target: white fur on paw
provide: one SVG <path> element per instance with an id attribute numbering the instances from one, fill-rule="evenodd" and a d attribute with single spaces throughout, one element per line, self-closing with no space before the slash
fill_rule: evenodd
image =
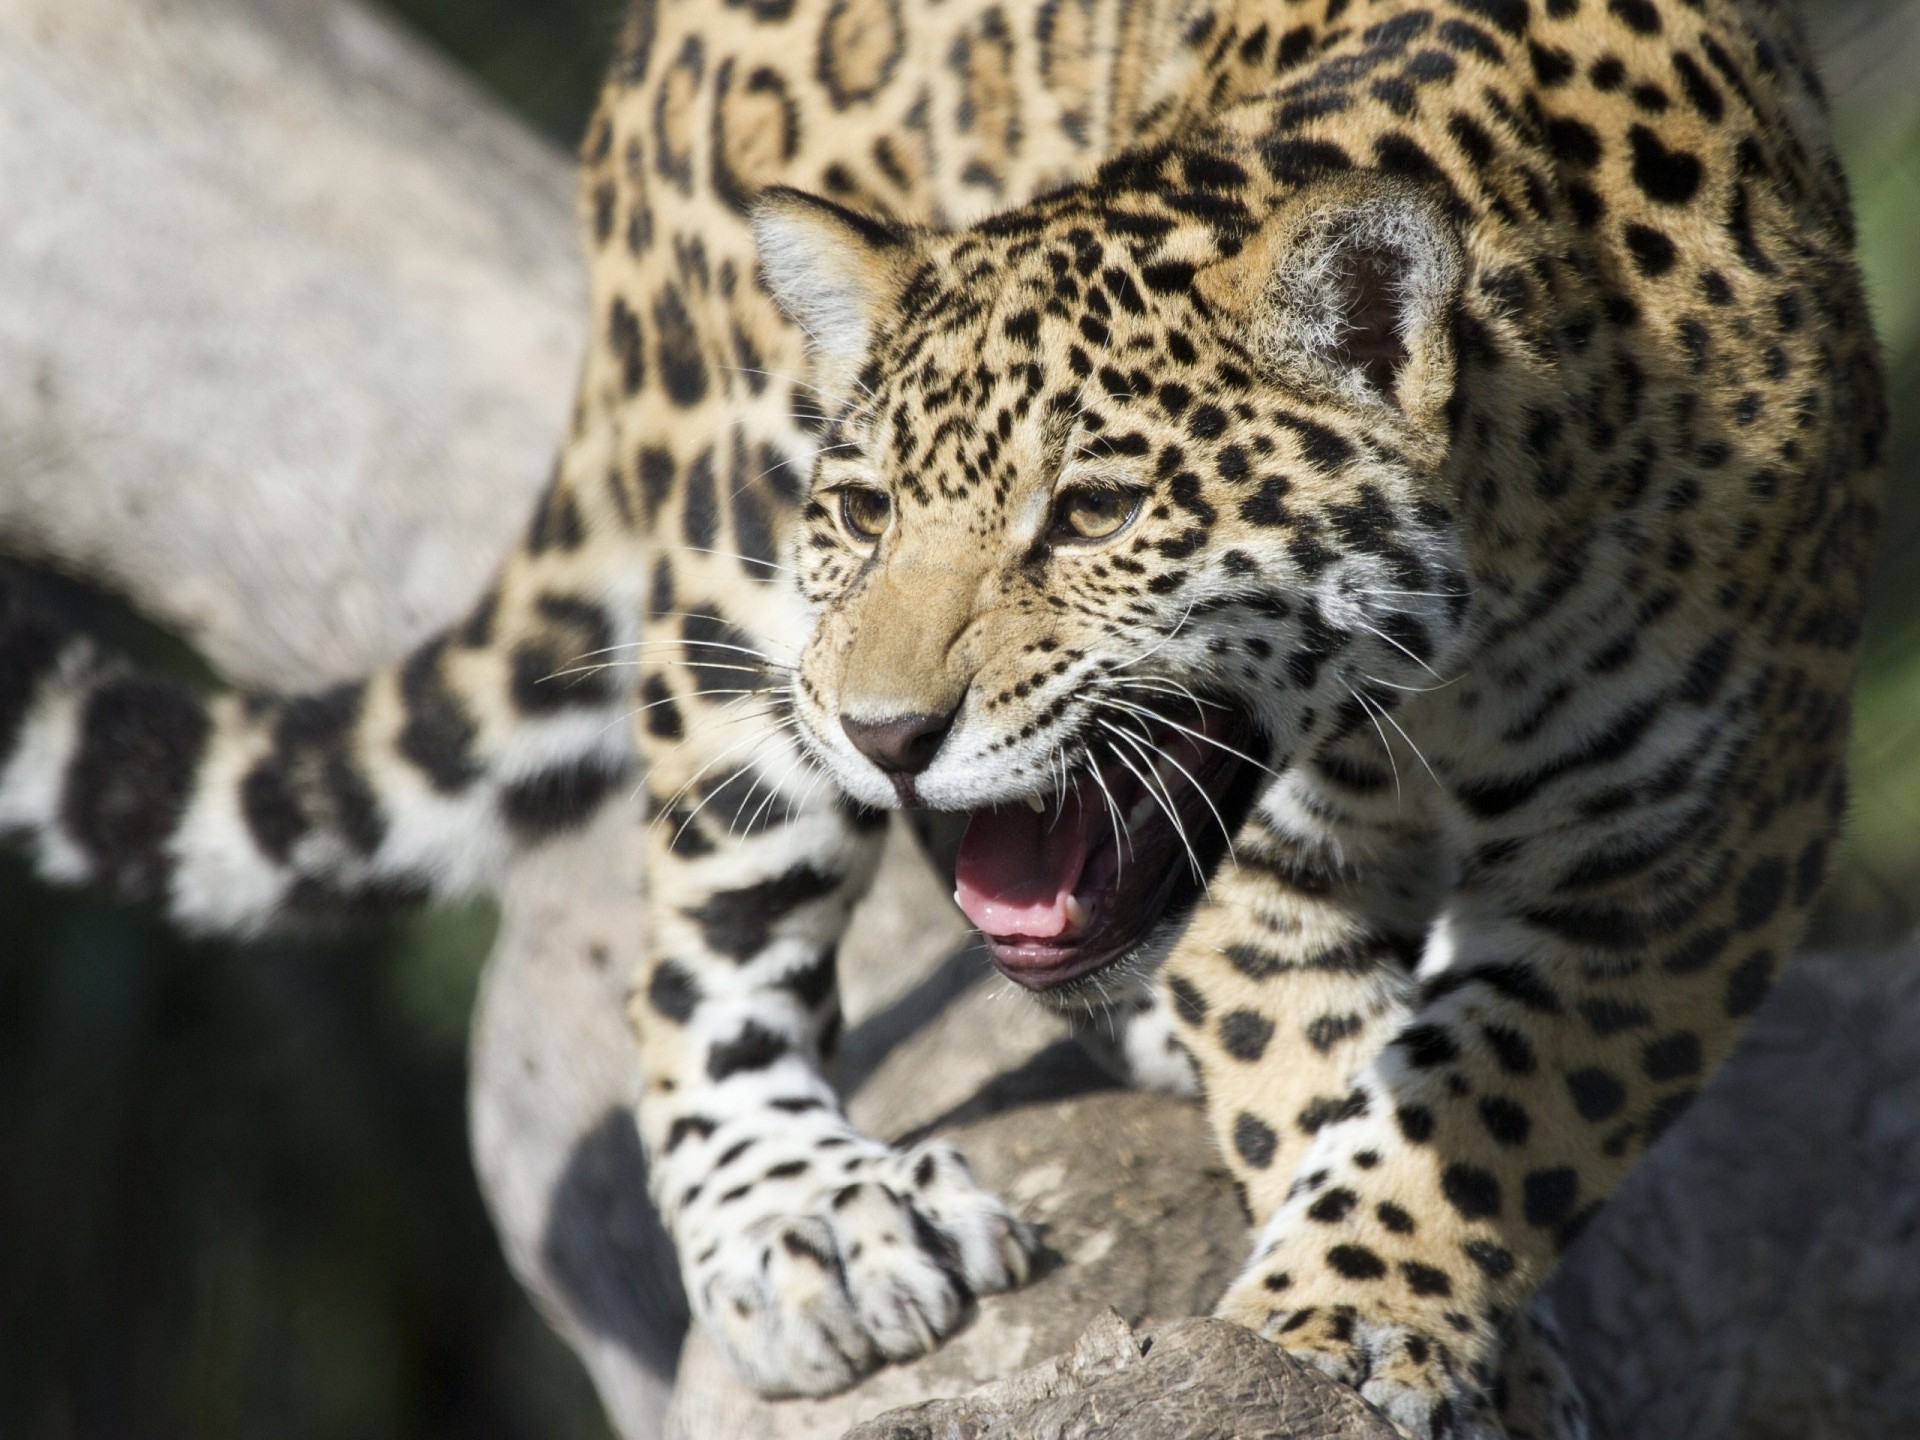
<path id="1" fill-rule="evenodd" d="M 1364 1321 L 1355 1317 L 1347 1343 L 1329 1348 L 1313 1345 L 1296 1349 L 1279 1342 L 1295 1356 L 1357 1391 L 1410 1440 L 1508 1440 L 1483 1398 L 1467 1391 L 1406 1383 L 1406 1369 L 1395 1362 L 1410 1359 L 1408 1344 L 1429 1345 L 1401 1324 Z M 1424 1355 L 1415 1368 L 1425 1368 Z M 1392 1378 L 1397 1368 L 1401 1378 Z"/>
<path id="2" fill-rule="evenodd" d="M 1591 1429 L 1584 1399 L 1566 1364 L 1560 1330 L 1548 1303 L 1537 1295 L 1509 1338 L 1502 1365 L 1506 1397 L 1505 1426 L 1509 1440 L 1589 1440 Z"/>
<path id="3" fill-rule="evenodd" d="M 1437 1396 L 1433 1391 L 1384 1380 L 1370 1380 L 1359 1386 L 1359 1393 L 1411 1440 L 1506 1440 L 1496 1420 L 1490 1429 L 1480 1413 L 1484 1408 L 1459 1397 Z"/>
<path id="4" fill-rule="evenodd" d="M 739 1375 L 764 1395 L 825 1394 L 844 1388 L 878 1365 L 923 1355 L 958 1328 L 973 1296 L 1012 1288 L 1028 1276 L 1035 1241 L 995 1196 L 977 1186 L 957 1151 L 938 1142 L 909 1151 L 875 1156 L 871 1164 L 802 1196 L 785 1190 L 783 1213 L 754 1213 L 746 1196 L 735 1219 L 741 1226 L 693 1261 L 689 1287 L 696 1311 Z"/>

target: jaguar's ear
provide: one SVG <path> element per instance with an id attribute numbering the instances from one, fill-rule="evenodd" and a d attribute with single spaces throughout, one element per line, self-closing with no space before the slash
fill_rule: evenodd
<path id="1" fill-rule="evenodd" d="M 862 364 L 886 311 L 899 297 L 913 271 L 917 248 L 911 232 L 798 190 L 774 186 L 763 193 L 752 215 L 752 226 L 766 283 L 779 306 L 805 333 L 820 370 L 820 383 L 831 391 L 845 389 Z"/>
<path id="2" fill-rule="evenodd" d="M 1209 267 L 1196 279 L 1212 302 L 1254 319 L 1259 354 L 1279 373 L 1332 389 L 1354 403 L 1394 406 L 1417 425 L 1437 424 L 1452 393 L 1455 377 L 1453 321 L 1465 266 L 1460 235 L 1439 201 L 1420 188 L 1376 177 L 1333 180 L 1310 188 L 1283 205 L 1234 258 Z"/>

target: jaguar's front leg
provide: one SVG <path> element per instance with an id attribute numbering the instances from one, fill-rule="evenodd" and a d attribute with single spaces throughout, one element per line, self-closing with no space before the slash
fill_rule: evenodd
<path id="1" fill-rule="evenodd" d="M 650 711 L 649 961 L 631 1006 L 644 1072 L 638 1112 L 655 1201 L 675 1241 L 692 1310 L 744 1379 L 766 1394 L 829 1393 L 878 1365 L 924 1353 L 958 1326 L 970 1296 L 1011 1287 L 1028 1273 L 1029 1238 L 998 1199 L 976 1185 L 960 1155 L 938 1142 L 899 1151 L 852 1129 L 821 1069 L 839 1022 L 834 950 L 850 909 L 871 879 L 886 816 L 854 806 L 798 763 L 778 726 L 673 697 L 674 671 L 663 664 L 643 688 Z"/>
<path id="2" fill-rule="evenodd" d="M 1396 1016 L 1387 1045 L 1356 1073 L 1342 1111 L 1313 1137 L 1280 1202 L 1265 1219 L 1250 1263 L 1219 1310 L 1356 1387 L 1416 1440 L 1502 1435 L 1492 1401 L 1507 1346 L 1532 1294 L 1646 1138 L 1697 1082 L 1706 1059 L 1695 1042 L 1671 1036 L 1672 1060 L 1656 1059 L 1657 1021 L 1638 1001 L 1621 1003 L 1646 1015 L 1644 1033 L 1600 1046 L 1579 1008 L 1608 1003 L 1570 993 L 1562 981 L 1578 960 L 1512 925 L 1464 926 L 1455 912 L 1446 926 L 1457 949 L 1446 969 L 1427 977 L 1413 1004 Z M 1578 1405 L 1561 1376 L 1559 1392 L 1530 1402 L 1535 1412 L 1553 1414 Z M 1654 1072 L 1669 1085 L 1633 1085 Z"/>
<path id="3" fill-rule="evenodd" d="M 1532 1295 L 1640 1153 L 1678 1116 L 1725 1054 L 1797 936 L 1802 908 L 1817 884 L 1827 819 L 1824 796 L 1758 810 L 1764 829 L 1747 830 L 1731 810 L 1693 812 L 1676 834 L 1694 844 L 1651 846 L 1647 837 L 1677 831 L 1670 815 L 1653 814 L 1595 841 L 1591 820 L 1555 825 L 1533 815 L 1527 844 L 1477 846 L 1424 955 L 1417 996 L 1391 1020 L 1392 1039 L 1356 1072 L 1337 1113 L 1319 1127 L 1263 1227 L 1254 1257 L 1220 1310 L 1356 1386 L 1415 1440 L 1501 1434 L 1491 1400 L 1506 1344 Z M 1529 1429 L 1579 1434 L 1576 1398 L 1531 1395 Z M 1272 1196 L 1263 1144 L 1237 1154 L 1255 1196 Z M 1272 1106 L 1221 1125 L 1282 1128 Z M 1261 1081 L 1238 1081 L 1234 1104 L 1258 1105 Z M 1290 1094 L 1295 1081 L 1275 1070 L 1271 1094 Z M 1227 1059 L 1204 1064 L 1211 1093 Z"/>
<path id="4" fill-rule="evenodd" d="M 1252 1263 L 1216 1312 L 1260 1332 L 1355 1387 L 1400 1419 L 1401 1378 L 1385 1360 L 1392 1345 L 1406 1343 L 1435 1363 L 1425 1407 L 1450 1406 L 1464 1426 L 1477 1416 L 1494 1433 L 1490 1369 L 1501 1352 L 1500 1325 L 1487 1325 L 1471 1352 L 1450 1322 L 1433 1341 L 1429 1303 L 1449 1298 L 1454 1282 L 1418 1248 L 1425 1207 L 1420 1186 L 1394 1174 L 1391 1147 L 1356 1143 L 1340 1169 L 1329 1161 L 1331 1137 L 1354 1133 L 1382 1117 L 1392 1130 L 1394 1098 L 1377 1076 L 1383 1053 L 1408 1034 L 1421 999 L 1414 970 L 1443 885 L 1439 841 L 1413 801 L 1392 788 L 1353 789 L 1370 770 L 1333 757 L 1329 775 L 1305 766 L 1277 782 L 1236 840 L 1236 863 L 1219 874 L 1162 973 L 1183 1046 L 1200 1074 L 1209 1116 L 1263 1238 Z M 1349 1230 L 1363 1209 L 1369 1227 L 1393 1237 L 1394 1247 L 1334 1239 L 1304 1264 L 1274 1238 L 1299 1225 L 1309 1239 Z M 1538 1346 L 1515 1351 L 1532 1371 Z"/>
<path id="5" fill-rule="evenodd" d="M 1388 1332 L 1415 1323 L 1427 1333 L 1427 1302 L 1444 1298 L 1453 1283 L 1418 1250 L 1423 1208 L 1421 1187 L 1393 1173 L 1393 1149 L 1385 1143 L 1356 1143 L 1339 1168 L 1328 1159 L 1332 1137 L 1359 1133 L 1381 1119 L 1392 1132 L 1394 1098 L 1378 1077 L 1382 1053 L 1407 1033 L 1420 1001 L 1414 969 L 1443 878 L 1436 870 L 1437 838 L 1418 819 L 1418 807 L 1389 787 L 1363 795 L 1350 788 L 1365 771 L 1333 761 L 1334 779 L 1305 766 L 1277 782 L 1236 840 L 1236 865 L 1224 867 L 1163 970 L 1166 991 L 1201 1079 L 1210 1120 L 1264 1238 L 1253 1264 L 1224 1298 L 1217 1313 L 1268 1336 L 1382 1403 L 1394 1400 L 1374 1362 Z M 1434 1398 L 1449 1398 L 1465 1414 L 1488 1388 L 1464 1369 L 1496 1358 L 1498 1341 L 1489 1326 L 1483 1347 L 1465 1358 L 1459 1333 L 1443 1323 L 1444 1347 L 1429 1350 L 1440 1369 Z M 1337 1240 L 1322 1243 L 1307 1267 L 1273 1239 L 1297 1223 L 1309 1238 L 1346 1233 L 1363 1209 L 1368 1226 L 1395 1238 L 1395 1247 Z M 1419 1303 L 1410 1311 L 1396 1303 L 1406 1293 Z"/>

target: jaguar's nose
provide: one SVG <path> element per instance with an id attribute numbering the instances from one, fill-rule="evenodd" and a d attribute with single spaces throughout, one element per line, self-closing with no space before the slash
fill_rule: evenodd
<path id="1" fill-rule="evenodd" d="M 854 746 L 880 769 L 890 774 L 913 775 L 923 772 L 932 762 L 950 731 L 958 712 L 958 706 L 945 714 L 910 713 L 873 720 L 860 719 L 843 714 L 840 718 L 842 729 Z"/>

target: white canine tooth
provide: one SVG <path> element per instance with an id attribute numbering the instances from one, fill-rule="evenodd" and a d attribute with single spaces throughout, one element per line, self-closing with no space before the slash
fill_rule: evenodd
<path id="1" fill-rule="evenodd" d="M 1037 814 L 1044 814 L 1046 809 L 1044 800 L 1039 795 L 1030 795 L 1025 798 L 1025 802 L 1030 810 Z"/>
<path id="2" fill-rule="evenodd" d="M 956 908 L 960 908 L 962 904 L 960 891 L 957 885 L 952 897 Z"/>
<path id="3" fill-rule="evenodd" d="M 1126 817 L 1125 823 L 1128 830 L 1137 830 L 1153 815 L 1158 807 L 1152 795 L 1142 795 L 1134 804 Z"/>
<path id="4" fill-rule="evenodd" d="M 1085 927 L 1091 916 L 1089 908 L 1074 895 L 1069 894 L 1065 902 L 1065 910 L 1069 923 L 1077 930 Z"/>

